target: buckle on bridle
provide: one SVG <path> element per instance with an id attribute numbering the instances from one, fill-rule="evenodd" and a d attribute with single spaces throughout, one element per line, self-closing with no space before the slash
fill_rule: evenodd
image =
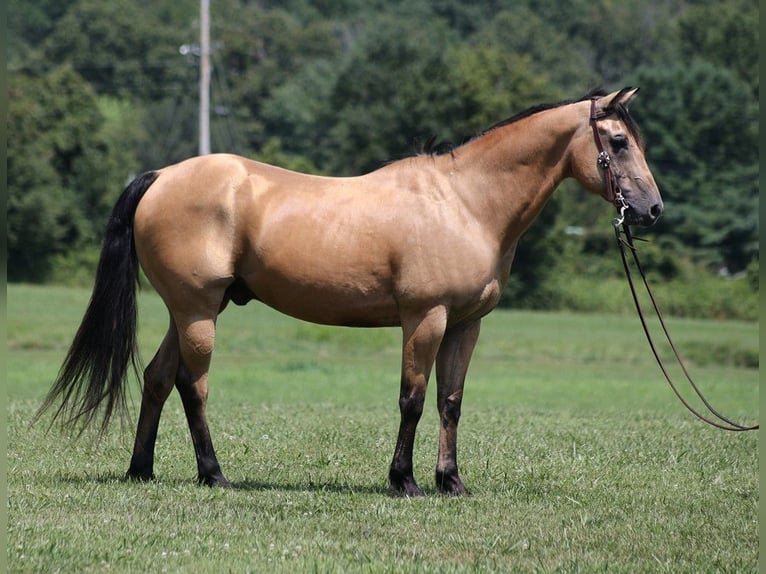
<path id="1" fill-rule="evenodd" d="M 604 170 L 609 169 L 611 162 L 611 158 L 608 152 L 604 151 L 601 151 L 598 156 L 597 160 L 597 164 Z"/>

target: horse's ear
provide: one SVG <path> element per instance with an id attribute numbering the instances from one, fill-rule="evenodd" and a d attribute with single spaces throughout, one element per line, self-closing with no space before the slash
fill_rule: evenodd
<path id="1" fill-rule="evenodd" d="M 626 108 L 639 89 L 638 87 L 626 87 L 611 94 L 604 96 L 599 102 L 602 113 L 607 114 L 613 111 L 617 105 L 621 105 Z"/>

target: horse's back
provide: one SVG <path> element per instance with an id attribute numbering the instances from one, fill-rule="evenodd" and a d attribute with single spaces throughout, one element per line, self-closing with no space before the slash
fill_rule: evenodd
<path id="1" fill-rule="evenodd" d="M 211 308 L 224 290 L 238 278 L 249 289 L 253 296 L 286 313 L 317 322 L 379 325 L 396 323 L 396 306 L 392 298 L 391 263 L 385 239 L 377 233 L 372 238 L 373 229 L 380 231 L 380 225 L 366 217 L 374 210 L 364 210 L 348 199 L 362 192 L 355 178 L 329 178 L 306 175 L 232 155 L 217 154 L 192 159 L 164 168 L 136 210 L 135 227 L 136 247 L 140 262 L 151 282 L 166 300 L 182 292 L 210 292 Z M 324 309 L 316 304 L 318 300 L 324 301 Z"/>

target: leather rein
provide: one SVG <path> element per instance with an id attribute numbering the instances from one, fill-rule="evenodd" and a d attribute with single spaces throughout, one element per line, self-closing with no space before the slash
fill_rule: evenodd
<path id="1" fill-rule="evenodd" d="M 691 413 L 704 422 L 719 429 L 735 432 L 757 430 L 759 425 L 748 426 L 735 422 L 718 412 L 707 400 L 691 377 L 673 342 L 640 262 L 630 229 L 625 220 L 625 213 L 629 206 L 623 196 L 611 167 L 611 157 L 604 147 L 597 126 L 596 99 L 591 99 L 590 121 L 598 153 L 597 163 L 604 173 L 607 199 L 618 209 L 619 217 L 612 221 L 625 273 L 636 309 L 649 345 L 659 367 L 677 398 Z M 712 416 L 706 416 L 693 407 L 683 398 L 669 374 L 654 342 L 641 306 L 631 272 L 626 251 L 630 251 L 636 267 L 640 275 L 664 334 L 681 369 L 692 388 Z"/>

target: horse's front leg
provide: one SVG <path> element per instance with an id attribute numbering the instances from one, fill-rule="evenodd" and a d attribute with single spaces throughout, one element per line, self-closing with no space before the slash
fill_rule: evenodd
<path id="1" fill-rule="evenodd" d="M 437 404 L 440 420 L 439 451 L 435 475 L 437 489 L 446 494 L 455 495 L 467 494 L 467 490 L 459 477 L 457 461 L 457 432 L 465 379 L 469 363 L 479 335 L 480 320 L 465 326 L 451 329 L 446 332 L 436 359 L 437 391 Z"/>
<path id="2" fill-rule="evenodd" d="M 446 308 L 438 306 L 418 315 L 402 318 L 403 338 L 402 371 L 399 404 L 401 418 L 397 442 L 389 472 L 390 494 L 408 496 L 422 496 L 424 492 L 418 487 L 413 474 L 413 450 L 416 428 L 422 414 L 428 381 L 433 364 L 446 327 Z"/>

